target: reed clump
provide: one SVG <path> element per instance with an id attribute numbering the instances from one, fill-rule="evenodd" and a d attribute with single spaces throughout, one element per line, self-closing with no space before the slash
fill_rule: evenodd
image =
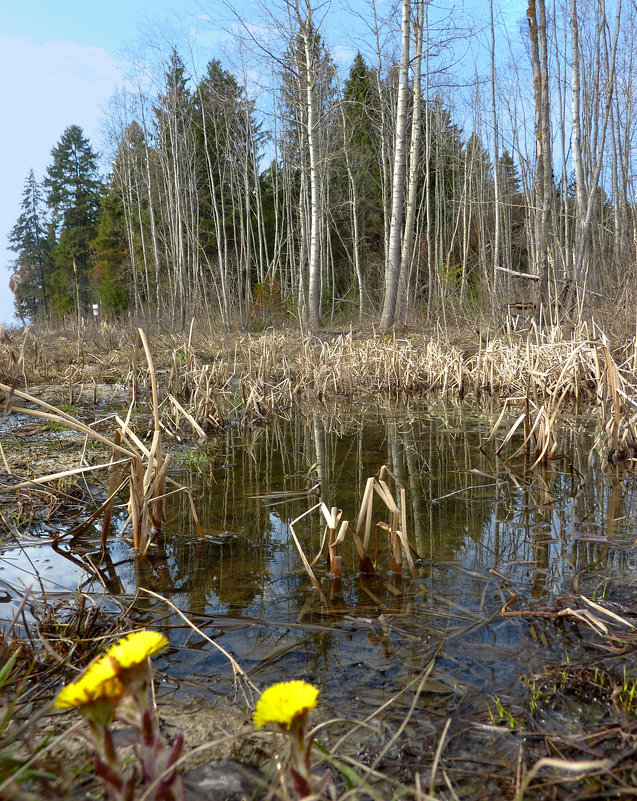
<path id="1" fill-rule="evenodd" d="M 349 333 L 324 341 L 310 334 L 297 337 L 273 332 L 260 337 L 243 337 L 236 341 L 231 352 L 218 348 L 206 355 L 206 362 L 196 355 L 190 340 L 186 346 L 173 351 L 168 381 L 168 397 L 174 429 L 194 431 L 199 438 L 230 423 L 248 423 L 263 422 L 299 401 L 321 401 L 331 397 L 353 399 L 365 396 L 431 394 L 456 397 L 463 394 L 467 373 L 461 350 L 432 340 L 424 341 L 392 337 L 357 340 Z"/>
<path id="2" fill-rule="evenodd" d="M 634 359 L 617 361 L 600 327 L 583 324 L 567 336 L 557 327 L 541 330 L 533 324 L 525 337 L 515 333 L 481 342 L 475 354 L 465 356 L 459 348 L 434 338 L 397 336 L 357 338 L 351 332 L 323 340 L 310 334 L 293 335 L 271 332 L 259 337 L 243 337 L 235 342 L 232 354 L 218 347 L 204 364 L 196 356 L 190 339 L 185 349 L 173 355 L 169 382 L 173 429 L 196 433 L 199 439 L 231 422 L 260 424 L 298 403 L 342 399 L 418 396 L 450 399 L 462 397 L 472 389 L 476 397 L 490 397 L 502 403 L 502 414 L 491 436 L 496 433 L 506 412 L 521 407 L 521 412 L 498 448 L 500 456 L 518 430 L 523 430 L 523 441 L 512 455 L 527 454 L 538 464 L 561 455 L 555 424 L 568 404 L 586 403 L 596 410 L 607 433 L 603 447 L 616 458 L 633 458 L 637 453 L 632 424 L 627 419 L 637 383 Z"/>
<path id="3" fill-rule="evenodd" d="M 78 397 L 89 378 L 93 382 L 97 404 L 97 373 L 103 377 L 119 363 L 122 381 L 136 399 L 144 385 L 153 398 L 153 428 L 174 438 L 203 440 L 229 425 L 261 425 L 307 402 L 415 397 L 450 401 L 471 395 L 500 402 L 507 411 L 520 409 L 516 430 L 524 426 L 523 451 L 543 461 L 560 453 L 553 431 L 558 414 L 569 404 L 586 404 L 598 413 L 605 435 L 604 446 L 616 459 L 633 456 L 632 416 L 637 412 L 633 398 L 637 396 L 637 347 L 615 349 L 596 323 L 583 323 L 568 332 L 558 326 L 541 328 L 532 323 L 526 333 L 506 329 L 492 336 L 475 336 L 461 348 L 440 336 L 416 334 L 378 336 L 351 331 L 330 335 L 270 330 L 260 335 L 244 334 L 233 338 L 223 333 L 212 339 L 195 330 L 194 320 L 185 339 L 174 332 L 156 334 L 153 349 L 154 364 L 135 364 L 139 341 L 132 352 L 119 342 L 121 359 L 80 348 L 70 367 L 67 360 L 64 390 L 68 398 Z M 23 386 L 48 358 L 45 346 L 32 344 L 26 334 L 0 345 L 0 367 L 14 371 L 13 387 Z M 103 337 L 115 342 L 115 332 L 107 328 Z M 136 483 L 145 481 L 137 471 Z M 67 349 L 73 344 L 67 336 Z M 143 350 L 150 352 L 148 341 Z"/>
<path id="4" fill-rule="evenodd" d="M 583 325 L 568 338 L 564 338 L 559 329 L 541 331 L 533 326 L 524 344 L 516 339 L 489 342 L 476 356 L 473 370 L 476 395 L 482 392 L 504 395 L 501 415 L 492 430 L 488 440 L 494 437 L 507 411 L 517 405 L 523 408 L 496 451 L 500 456 L 518 430 L 523 428 L 523 441 L 508 458 L 513 458 L 522 454 L 533 458 L 533 466 L 561 456 L 556 426 L 560 412 L 564 411 L 567 403 L 578 404 L 585 402 L 597 415 L 601 435 L 597 443 L 611 459 L 632 461 L 637 452 L 637 441 L 634 435 L 635 414 L 631 415 L 637 405 L 637 376 L 634 357 L 618 363 L 602 330 L 595 326 L 591 337 L 587 326 Z M 504 387 L 508 388 L 510 394 L 503 394 Z"/>
<path id="5" fill-rule="evenodd" d="M 441 396 L 449 398 L 466 394 L 473 387 L 475 394 L 512 398 L 529 393 L 550 397 L 563 394 L 569 399 L 599 402 L 612 365 L 599 348 L 603 346 L 611 354 L 607 340 L 597 326 L 591 334 L 585 324 L 567 336 L 558 328 L 541 330 L 533 325 L 526 336 L 511 334 L 502 338 L 476 339 L 474 351 L 468 353 L 440 339 L 421 336 L 356 338 L 352 332 L 322 339 L 310 334 L 295 335 L 272 332 L 259 336 L 244 336 L 235 341 L 231 351 L 218 347 L 206 353 L 205 362 L 196 354 L 191 342 L 172 355 L 168 390 L 190 403 L 188 410 L 196 419 L 222 407 L 232 410 L 232 397 L 236 402 L 234 411 L 258 401 L 269 410 L 298 398 L 313 400 L 334 397 L 353 399 L 372 394 Z M 618 368 L 627 378 L 636 377 L 634 365 L 627 363 Z"/>
<path id="6" fill-rule="evenodd" d="M 432 394 L 448 398 L 469 393 L 512 398 L 529 390 L 554 395 L 568 386 L 568 396 L 575 400 L 597 400 L 608 369 L 599 344 L 608 349 L 625 379 L 635 381 L 637 366 L 635 353 L 619 357 L 598 325 L 583 323 L 569 333 L 558 327 L 540 328 L 533 324 L 527 332 L 504 331 L 493 335 L 464 335 L 462 348 L 442 336 L 418 333 L 379 335 L 351 331 L 317 336 L 311 333 L 270 330 L 262 334 L 240 334 L 236 336 L 221 332 L 211 337 L 195 330 L 194 321 L 187 336 L 164 330 L 146 338 L 153 351 L 155 379 L 168 394 L 161 407 L 185 419 L 185 411 L 205 429 L 258 413 L 258 417 L 298 398 L 312 400 L 330 397 L 359 398 L 371 394 Z M 65 375 L 68 392 L 101 376 L 106 383 L 141 384 L 145 380 L 143 364 L 131 372 L 134 349 L 128 336 L 117 336 L 113 326 L 102 324 L 76 353 L 72 331 L 21 332 L 0 343 L 0 371 L 21 388 L 42 378 Z"/>
<path id="7" fill-rule="evenodd" d="M 407 562 L 412 578 L 418 578 L 415 561 L 420 561 L 421 557 L 409 542 L 407 534 L 407 510 L 406 491 L 395 478 L 387 466 L 383 465 L 376 476 L 370 476 L 366 482 L 360 507 L 354 527 L 344 516 L 343 511 L 337 507 L 329 507 L 321 500 L 290 523 L 290 532 L 314 589 L 320 590 L 321 586 L 312 569 L 325 549 L 327 567 L 333 578 L 339 580 L 342 576 L 342 559 L 340 548 L 348 534 L 351 538 L 357 554 L 360 574 L 375 574 L 378 565 L 382 537 L 386 535 L 388 540 L 390 571 L 398 577 L 402 575 L 403 561 Z M 316 511 L 322 515 L 325 525 L 319 552 L 310 563 L 296 534 L 294 526 L 302 519 Z M 373 524 L 373 504 L 375 496 L 379 498 L 389 516 L 389 523 L 382 521 Z M 375 534 L 373 560 L 369 554 L 372 528 Z M 388 483 L 391 478 L 396 486 L 397 500 L 392 492 Z M 317 486 L 311 489 L 308 495 L 321 488 Z"/>
<path id="8" fill-rule="evenodd" d="M 573 400 L 596 400 L 603 377 L 603 371 L 600 367 L 598 347 L 601 339 L 590 337 L 587 325 L 583 325 L 566 337 L 559 328 L 541 330 L 533 325 L 526 338 L 511 336 L 488 340 L 469 361 L 469 371 L 476 394 L 487 393 L 494 396 L 514 397 L 518 395 L 527 396 L 555 397 L 563 394 Z"/>
<path id="9" fill-rule="evenodd" d="M 104 548 L 110 531 L 115 501 L 127 488 L 128 494 L 126 519 L 120 529 L 120 535 L 130 527 L 133 546 L 138 554 L 145 555 L 151 545 L 155 532 L 159 531 L 162 524 L 168 461 L 162 450 L 162 425 L 155 367 L 144 331 L 139 329 L 132 359 L 133 397 L 125 419 L 116 414 L 115 419 L 118 426 L 110 437 L 103 435 L 73 414 L 9 385 L 0 383 L 0 390 L 4 395 L 5 413 L 13 412 L 46 421 L 50 424 L 73 430 L 84 436 L 86 442 L 96 442 L 111 450 L 111 459 L 98 464 L 81 466 L 0 486 L 0 493 L 12 493 L 44 485 L 51 488 L 54 483 L 64 479 L 72 479 L 86 473 L 102 470 L 107 472 L 107 498 L 97 511 L 92 514 L 89 521 L 102 519 L 102 547 Z M 131 417 L 139 392 L 137 382 L 137 357 L 140 350 L 144 352 L 151 389 L 152 417 L 153 421 L 151 441 L 148 446 L 132 428 Z M 6 469 L 10 470 L 0 446 Z M 175 491 L 183 491 L 179 486 Z"/>

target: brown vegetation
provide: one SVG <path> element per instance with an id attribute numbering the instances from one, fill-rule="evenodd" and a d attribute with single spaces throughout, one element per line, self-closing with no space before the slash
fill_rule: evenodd
<path id="1" fill-rule="evenodd" d="M 107 498 L 89 518 L 103 520 L 103 544 L 110 535 L 114 497 L 127 497 L 127 518 L 119 533 L 130 530 L 132 543 L 139 556 L 147 551 L 162 523 L 162 506 L 168 479 L 166 441 L 204 439 L 230 424 L 257 425 L 330 399 L 355 401 L 413 396 L 457 402 L 463 397 L 502 409 L 490 437 L 498 440 L 497 454 L 508 461 L 520 453 L 527 455 L 527 467 L 541 466 L 560 453 L 556 422 L 564 410 L 583 407 L 598 419 L 598 447 L 610 461 L 632 463 L 636 452 L 634 403 L 637 368 L 634 346 L 613 347 L 601 329 L 591 322 L 566 334 L 557 328 L 542 331 L 533 324 L 523 333 L 506 327 L 495 335 L 477 339 L 473 348 L 416 332 L 380 337 L 371 332 L 343 332 L 321 338 L 305 333 L 268 333 L 213 340 L 190 331 L 188 338 L 156 330 L 148 337 L 141 328 L 131 336 L 106 325 L 63 340 L 38 332 L 12 332 L 0 351 L 0 370 L 7 379 L 1 386 L 6 410 L 72 429 L 111 455 L 45 475 L 11 476 L 5 487 L 12 502 L 28 502 L 28 492 L 39 486 L 51 505 L 58 485 L 82 471 L 103 470 Z M 325 524 L 322 549 L 336 582 L 341 575 L 341 547 L 349 531 L 362 573 L 377 570 L 378 556 L 371 553 L 370 539 L 374 526 L 372 497 L 380 497 L 390 521 L 376 523 L 376 539 L 389 535 L 391 573 L 399 575 L 404 560 L 415 577 L 418 556 L 407 539 L 404 490 L 397 481 L 394 495 L 387 484 L 387 472 L 368 478 L 355 525 L 350 525 L 341 510 L 322 500 L 309 510 L 322 514 Z M 49 630 L 40 621 L 37 635 L 47 656 L 45 661 L 29 641 L 9 634 L 0 664 L 9 664 L 7 676 L 13 688 L 40 674 L 52 684 L 67 662 L 84 662 L 95 644 L 118 627 L 108 616 L 97 628 L 95 612 L 85 613 L 86 600 L 80 594 L 77 610 L 47 607 L 39 619 L 54 618 Z M 611 611 L 580 594 L 577 603 L 559 608 L 514 608 L 518 598 L 512 594 L 497 615 L 573 621 L 588 627 L 605 649 L 628 649 L 635 638 L 631 606 Z M 582 760 L 580 747 L 560 742 L 565 756 L 572 755 L 572 761 L 540 759 L 525 776 L 518 772 L 508 778 L 509 790 L 521 799 L 547 770 L 572 771 L 576 777 L 614 770 L 616 787 L 629 780 L 632 772 L 609 757 Z M 382 788 L 377 796 L 365 783 L 349 797 L 383 797 L 382 793 L 405 793 L 419 800 L 440 797 L 436 768 L 448 733 L 444 730 L 433 758 L 428 793 L 350 761 L 340 762 Z M 104 417 L 98 428 L 83 421 L 78 402 L 106 412 L 117 388 L 117 413 Z M 433 661 L 412 682 L 416 697 L 428 687 Z M 296 541 L 313 588 L 322 589 L 312 569 L 320 553 L 310 562 Z M 598 755 L 620 740 L 619 728 L 599 740 Z M 631 710 L 634 685 L 624 681 L 621 709 Z M 573 680 L 592 687 L 597 679 L 578 666 Z M 54 380 L 56 373 L 65 378 L 56 388 L 38 389 L 39 382 Z M 20 680 L 13 665 L 27 657 L 28 670 Z M 537 697 L 551 692 L 545 679 L 537 685 Z M 16 473 L 0 444 L 6 473 Z M 239 667 L 234 676 L 246 687 L 249 680 Z M 516 450 L 511 444 L 520 429 L 525 433 Z M 38 396 L 57 394 L 57 407 Z M 202 631 L 173 607 L 194 632 Z M 76 533 L 86 520 L 66 533 Z"/>

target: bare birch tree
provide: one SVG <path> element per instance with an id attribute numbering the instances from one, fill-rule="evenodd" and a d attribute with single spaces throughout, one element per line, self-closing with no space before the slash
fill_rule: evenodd
<path id="1" fill-rule="evenodd" d="M 529 0 L 527 12 L 530 37 L 535 99 L 535 136 L 536 142 L 534 232 L 534 257 L 535 273 L 538 277 L 538 313 L 541 306 L 547 307 L 548 299 L 549 277 L 548 271 L 549 251 L 549 228 L 552 200 L 553 178 L 548 64 L 548 53 L 545 0 Z"/>
<path id="2" fill-rule="evenodd" d="M 407 140 L 410 43 L 410 0 L 403 0 L 402 5 L 401 40 L 401 56 L 394 142 L 394 153 L 392 179 L 392 198 L 389 242 L 385 266 L 385 289 L 381 323 L 381 329 L 387 332 L 393 325 L 396 317 L 397 299 L 401 268 L 401 251 L 404 197 L 405 157 Z"/>
<path id="3" fill-rule="evenodd" d="M 407 174 L 408 185 L 403 238 L 401 256 L 401 267 L 399 304 L 404 300 L 407 305 L 407 288 L 411 271 L 414 246 L 414 234 L 416 226 L 418 199 L 419 166 L 422 125 L 422 62 L 424 31 L 424 10 L 425 0 L 417 0 L 417 16 L 414 27 L 414 59 L 412 90 L 412 117 L 410 143 Z"/>

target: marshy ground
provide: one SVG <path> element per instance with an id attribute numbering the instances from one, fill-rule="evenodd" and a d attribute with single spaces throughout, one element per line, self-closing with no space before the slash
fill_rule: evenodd
<path id="1" fill-rule="evenodd" d="M 76 715 L 51 711 L 50 703 L 59 687 L 118 634 L 142 626 L 163 630 L 171 649 L 156 660 L 158 710 L 167 738 L 185 731 L 184 774 L 189 797 L 225 797 L 290 797 L 274 766 L 279 742 L 249 723 L 256 692 L 281 679 L 306 678 L 322 690 L 313 722 L 334 778 L 328 798 L 613 798 L 632 794 L 637 772 L 635 546 L 634 422 L 637 379 L 634 341 L 613 343 L 592 323 L 570 331 L 504 328 L 488 336 L 445 339 L 410 330 L 386 338 L 361 329 L 314 336 L 296 332 L 212 337 L 193 328 L 184 335 L 103 325 L 83 331 L 9 332 L 0 352 L 0 378 L 3 388 L 0 587 L 4 633 L 0 650 L 0 795 L 18 798 L 100 798 Z M 398 573 L 390 544 L 397 531 L 405 532 L 418 559 Z M 357 531 L 376 572 L 361 575 L 361 552 L 349 530 L 337 541 L 343 519 Z M 373 475 L 386 478 L 385 489 L 364 491 Z"/>

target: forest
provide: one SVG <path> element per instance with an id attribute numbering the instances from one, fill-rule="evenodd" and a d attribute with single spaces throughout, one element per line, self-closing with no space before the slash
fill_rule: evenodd
<path id="1" fill-rule="evenodd" d="M 11 285 L 20 317 L 31 321 L 82 320 L 97 311 L 102 319 L 130 314 L 184 328 L 194 316 L 258 330 L 295 321 L 312 329 L 337 321 L 376 320 L 383 331 L 415 319 L 440 320 L 451 310 L 469 315 L 475 310 L 533 309 L 547 320 L 600 307 L 632 309 L 637 234 L 633 180 L 635 4 L 597 0 L 529 1 L 516 16 L 493 0 L 482 8 L 482 24 L 461 25 L 456 14 L 421 0 L 404 0 L 391 6 L 373 1 L 338 12 L 345 27 L 366 17 L 357 53 L 347 66 L 334 57 L 324 32 L 333 6 L 304 0 L 290 0 L 261 9 L 261 28 L 237 18 L 235 58 L 210 57 L 201 69 L 187 44 L 160 40 L 130 60 L 129 84 L 114 95 L 107 112 L 105 152 L 100 156 L 79 125 L 70 124 L 52 149 L 50 163 L 41 181 L 31 172 L 26 176 L 20 214 L 9 236 L 15 256 Z"/>

